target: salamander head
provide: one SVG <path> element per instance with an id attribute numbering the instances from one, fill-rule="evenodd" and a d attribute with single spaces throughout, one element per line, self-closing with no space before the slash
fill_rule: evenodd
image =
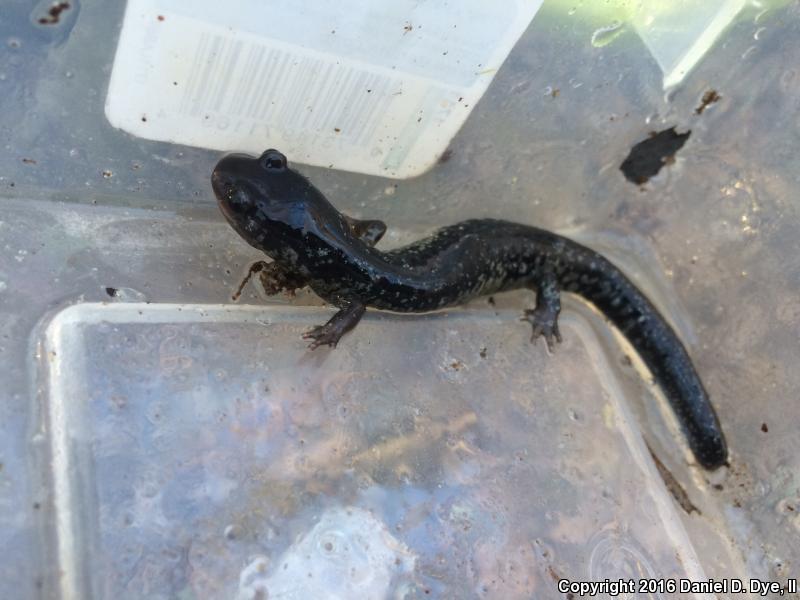
<path id="1" fill-rule="evenodd" d="M 269 149 L 258 158 L 244 154 L 233 154 L 223 157 L 216 166 L 211 176 L 212 186 L 220 207 L 226 218 L 235 226 L 248 217 L 253 217 L 260 212 L 264 218 L 269 218 L 276 210 L 281 211 L 297 199 L 296 192 L 310 185 L 302 176 L 288 168 L 286 157 L 277 150 Z"/>
<path id="2" fill-rule="evenodd" d="M 306 231 L 317 213 L 332 208 L 319 191 L 305 177 L 288 167 L 286 156 L 274 149 L 268 149 L 259 157 L 242 154 L 231 154 L 221 159 L 214 169 L 211 179 L 213 189 L 221 210 L 228 221 L 245 240 L 274 257 L 276 252 L 296 244 Z"/>

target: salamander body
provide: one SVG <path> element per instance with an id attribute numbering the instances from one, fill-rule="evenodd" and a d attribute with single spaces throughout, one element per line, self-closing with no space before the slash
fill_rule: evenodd
<path id="1" fill-rule="evenodd" d="M 635 348 L 670 401 L 698 463 L 711 470 L 727 462 L 727 446 L 715 412 L 686 350 L 674 331 L 652 304 L 619 269 L 597 252 L 559 235 L 524 224 L 492 219 L 469 220 L 442 228 L 429 237 L 393 251 L 381 251 L 375 247 L 387 228 L 383 222 L 357 220 L 340 213 L 307 179 L 289 167 L 285 156 L 276 150 L 267 150 L 260 158 L 236 153 L 222 158 L 212 174 L 212 186 L 223 214 L 236 231 L 251 245 L 267 254 L 274 262 L 257 262 L 250 273 L 259 273 L 266 292 L 292 291 L 305 286 L 340 309 L 328 322 L 305 333 L 313 349 L 321 345 L 335 346 L 342 336 L 359 322 L 367 307 L 398 312 L 425 312 L 461 304 L 476 297 L 524 287 L 536 292 L 536 306 L 523 316 L 533 326 L 533 337 L 543 336 L 550 349 L 561 339 L 558 324 L 561 291 L 577 294 L 591 303 L 611 321 Z"/>

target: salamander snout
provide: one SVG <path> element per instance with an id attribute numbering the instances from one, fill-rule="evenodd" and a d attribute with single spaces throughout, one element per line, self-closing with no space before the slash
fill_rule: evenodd
<path id="1" fill-rule="evenodd" d="M 229 191 L 234 186 L 234 179 L 228 174 L 216 168 L 212 173 L 211 180 L 213 190 L 218 199 L 221 199 L 227 196 Z"/>
<path id="2" fill-rule="evenodd" d="M 222 211 L 229 220 L 236 220 L 251 212 L 257 197 L 252 184 L 254 180 L 252 172 L 258 168 L 255 157 L 238 154 L 232 154 L 221 159 L 213 171 L 211 177 L 212 188 Z"/>
<path id="3" fill-rule="evenodd" d="M 221 202 L 230 199 L 231 195 L 243 178 L 247 177 L 255 162 L 254 157 L 242 154 L 231 154 L 222 158 L 217 164 L 212 172 L 211 181 L 213 190 L 217 198 Z"/>

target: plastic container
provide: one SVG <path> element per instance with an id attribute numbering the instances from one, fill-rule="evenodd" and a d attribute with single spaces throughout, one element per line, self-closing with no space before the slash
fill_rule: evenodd
<path id="1" fill-rule="evenodd" d="M 418 316 L 372 312 L 335 350 L 307 351 L 299 334 L 331 314 L 312 294 L 266 298 L 251 286 L 237 305 L 229 297 L 257 253 L 238 238 L 216 209 L 208 178 L 220 152 L 137 138 L 113 128 L 105 118 L 106 93 L 124 7 L 121 3 L 71 2 L 67 8 L 13 2 L 4 7 L 0 22 L 0 197 L 0 548 L 0 598 L 563 598 L 558 581 L 758 579 L 785 583 L 797 573 L 800 493 L 797 433 L 800 345 L 797 179 L 800 86 L 797 5 L 744 7 L 688 74 L 665 96 L 663 72 L 634 27 L 607 30 L 627 17 L 624 4 L 601 11 L 582 4 L 545 3 L 438 164 L 419 178 L 394 180 L 316 167 L 299 167 L 342 210 L 356 217 L 384 219 L 391 227 L 381 247 L 397 246 L 456 219 L 488 216 L 513 219 L 562 232 L 600 250 L 625 270 L 656 302 L 682 335 L 715 404 L 731 449 L 731 466 L 711 474 L 693 466 L 662 397 L 638 372 L 635 357 L 590 307 L 568 298 L 561 321 L 564 341 L 551 357 L 517 318 L 534 298 L 517 291 L 444 313 Z M 635 144 L 672 125 L 692 135 L 658 175 L 640 186 L 627 181 L 618 168 Z M 629 597 L 687 598 L 658 587 Z M 720 98 L 700 109 L 709 90 Z"/>

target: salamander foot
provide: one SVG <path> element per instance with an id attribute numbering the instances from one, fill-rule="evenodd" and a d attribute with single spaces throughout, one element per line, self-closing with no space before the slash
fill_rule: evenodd
<path id="1" fill-rule="evenodd" d="M 359 302 L 354 302 L 341 308 L 325 325 L 316 326 L 304 334 L 302 338 L 314 340 L 309 345 L 309 349 L 313 350 L 323 345 L 327 345 L 334 348 L 343 335 L 357 324 L 363 315 L 366 309 L 365 305 Z"/>
<path id="2" fill-rule="evenodd" d="M 547 345 L 548 351 L 553 352 L 555 344 L 555 342 L 562 343 L 562 338 L 558 326 L 558 313 L 543 306 L 538 306 L 537 308 L 525 310 L 524 315 L 521 320 L 528 321 L 532 326 L 531 342 L 533 342 L 540 336 L 544 338 Z"/>

